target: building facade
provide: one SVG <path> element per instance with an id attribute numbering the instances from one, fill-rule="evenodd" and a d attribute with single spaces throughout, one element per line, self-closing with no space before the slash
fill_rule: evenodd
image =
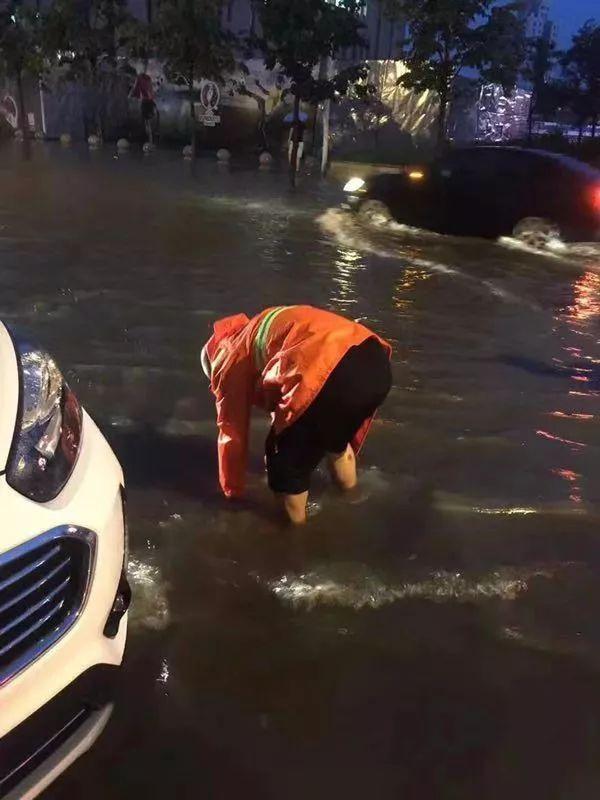
<path id="1" fill-rule="evenodd" d="M 548 0 L 528 0 L 525 5 L 522 13 L 526 38 L 531 39 L 543 39 L 549 42 L 556 43 L 557 29 L 555 24 L 550 17 L 550 6 Z"/>

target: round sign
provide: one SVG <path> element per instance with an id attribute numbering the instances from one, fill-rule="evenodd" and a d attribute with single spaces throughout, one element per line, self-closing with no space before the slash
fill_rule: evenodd
<path id="1" fill-rule="evenodd" d="M 213 110 L 218 107 L 220 99 L 220 89 L 214 81 L 203 81 L 200 90 L 200 101 L 203 107 L 208 110 Z"/>

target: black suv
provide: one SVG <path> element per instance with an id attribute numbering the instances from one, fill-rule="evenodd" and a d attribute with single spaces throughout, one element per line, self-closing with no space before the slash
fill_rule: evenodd
<path id="1" fill-rule="evenodd" d="M 427 166 L 403 168 L 401 172 L 379 174 L 364 182 L 357 178 L 352 179 L 344 186 L 348 204 L 367 220 L 376 221 L 392 217 L 399 222 L 445 234 L 487 237 L 514 236 L 533 246 L 544 245 L 554 238 L 569 241 L 594 241 L 600 237 L 600 171 L 572 158 L 543 151 L 506 147 L 473 147 L 456 150 L 437 159 Z"/>

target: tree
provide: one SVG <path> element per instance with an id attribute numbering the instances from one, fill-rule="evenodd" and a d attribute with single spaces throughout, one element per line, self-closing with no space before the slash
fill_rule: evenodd
<path id="1" fill-rule="evenodd" d="M 366 76 L 367 70 L 364 64 L 341 69 L 330 76 L 318 68 L 326 59 L 332 59 L 341 50 L 365 44 L 361 36 L 362 24 L 359 13 L 362 4 L 361 0 L 275 0 L 265 0 L 259 8 L 259 20 L 263 34 L 256 39 L 256 43 L 263 53 L 267 69 L 279 68 L 290 83 L 290 92 L 294 98 L 292 130 L 292 149 L 290 161 L 290 181 L 295 185 L 300 126 L 300 105 L 301 101 L 315 104 L 336 98 L 347 93 L 349 87 Z"/>
<path id="2" fill-rule="evenodd" d="M 239 74 L 229 79 L 229 92 L 230 96 L 238 95 L 248 97 L 256 102 L 258 113 L 258 118 L 256 130 L 258 145 L 265 150 L 269 150 L 267 131 L 269 117 L 282 102 L 287 92 L 285 87 L 286 79 L 282 74 L 275 74 L 274 81 L 264 81 L 251 74 L 247 64 L 242 61 L 238 66 Z"/>
<path id="3" fill-rule="evenodd" d="M 445 142 L 448 107 L 453 97 L 458 76 L 466 69 L 476 70 L 484 81 L 501 84 L 507 90 L 513 90 L 524 55 L 524 42 L 522 26 L 517 13 L 517 5 L 499 5 L 496 0 L 386 0 L 392 14 L 406 17 L 408 37 L 403 46 L 403 58 L 409 71 L 399 79 L 399 84 L 419 92 L 434 90 L 439 98 L 437 137 L 439 147 Z"/>
<path id="4" fill-rule="evenodd" d="M 358 133 L 371 133 L 373 137 L 373 145 L 376 150 L 379 145 L 379 134 L 382 127 L 389 123 L 392 118 L 392 109 L 385 103 L 383 98 L 390 84 L 390 75 L 393 62 L 387 61 L 375 61 L 371 66 L 370 73 L 366 79 L 356 84 L 349 90 L 345 104 L 349 126 Z M 395 74 L 391 73 L 391 84 L 395 89 Z"/>
<path id="5" fill-rule="evenodd" d="M 194 102 L 194 82 L 203 78 L 224 84 L 226 74 L 234 69 L 235 63 L 233 50 L 236 40 L 233 34 L 223 29 L 221 23 L 221 0 L 163 0 L 157 13 L 156 42 L 159 53 L 165 60 L 165 73 L 168 79 L 187 88 L 190 110 L 192 155 L 196 153 L 196 118 Z"/>
<path id="6" fill-rule="evenodd" d="M 13 0 L 0 10 L 0 73 L 4 73 L 16 82 L 19 113 L 19 124 L 24 136 L 28 136 L 28 129 L 23 82 L 26 75 L 39 80 L 44 70 L 45 64 L 43 44 L 43 21 L 39 12 Z"/>
<path id="7" fill-rule="evenodd" d="M 594 138 L 600 114 L 600 26 L 592 20 L 588 20 L 573 37 L 572 45 L 564 54 L 561 60 L 564 72 L 564 79 L 567 91 L 570 98 L 569 104 L 578 119 L 581 137 L 586 123 L 591 119 L 592 125 L 592 134 Z"/>
<path id="8" fill-rule="evenodd" d="M 555 84 L 550 80 L 550 75 L 556 63 L 556 50 L 554 42 L 546 37 L 527 41 L 526 58 L 522 71 L 523 78 L 531 85 L 531 96 L 528 119 L 528 139 L 532 138 L 533 121 L 536 113 L 550 113 L 556 109 L 557 95 Z"/>
<path id="9" fill-rule="evenodd" d="M 124 63 L 118 57 L 121 32 L 130 20 L 126 7 L 126 0 L 88 0 L 84 5 L 75 0 L 56 0 L 48 15 L 46 35 L 47 47 L 58 53 L 58 60 L 66 80 L 80 82 L 87 89 L 83 112 L 85 136 L 92 132 L 104 138 L 104 116 L 102 106 L 103 94 L 112 88 L 114 81 L 125 68 Z"/>

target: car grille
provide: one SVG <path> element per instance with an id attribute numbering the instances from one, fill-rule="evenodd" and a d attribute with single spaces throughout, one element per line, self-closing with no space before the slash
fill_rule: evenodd
<path id="1" fill-rule="evenodd" d="M 8 680 L 34 660 L 53 644 L 75 621 L 85 601 L 93 563 L 95 536 L 90 531 L 70 526 L 64 526 L 47 532 L 0 556 L 0 684 Z"/>

